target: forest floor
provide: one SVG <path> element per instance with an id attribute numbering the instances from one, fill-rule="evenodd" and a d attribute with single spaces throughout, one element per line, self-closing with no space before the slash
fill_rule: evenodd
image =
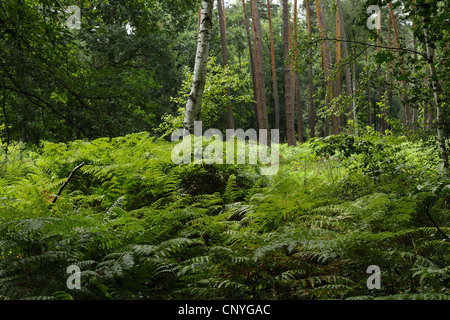
<path id="1" fill-rule="evenodd" d="M 450 295 L 450 179 L 443 174 L 435 142 L 417 139 L 413 142 L 405 137 L 384 136 L 369 132 L 360 137 L 342 135 L 314 140 L 295 147 L 280 146 L 280 168 L 275 176 L 263 176 L 256 165 L 173 164 L 170 155 L 174 144 L 149 137 L 148 133 L 133 134 L 123 137 L 64 143 L 45 142 L 39 149 L 18 144 L 10 145 L 7 160 L 3 150 L 0 155 L 0 296 L 6 299 L 38 298 L 61 299 L 448 299 Z M 81 271 L 80 290 L 72 290 L 75 283 L 69 283 L 67 269 L 70 265 Z M 66 185 L 57 201 L 52 201 L 74 168 L 83 163 Z"/>

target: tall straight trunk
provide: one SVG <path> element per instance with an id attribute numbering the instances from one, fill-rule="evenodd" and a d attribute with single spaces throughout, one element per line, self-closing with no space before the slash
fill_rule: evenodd
<path id="1" fill-rule="evenodd" d="M 368 80 L 367 85 L 368 106 L 368 125 L 371 126 L 372 126 L 372 112 L 371 107 L 372 103 L 371 98 L 371 89 L 370 72 L 368 68 L 366 76 Z M 366 66 L 368 63 L 368 58 L 367 49 L 365 52 L 365 56 Z"/>
<path id="2" fill-rule="evenodd" d="M 30 119 L 29 120 L 30 115 L 30 111 L 28 107 L 28 104 L 25 99 L 25 95 L 21 92 L 19 92 L 17 97 L 19 102 L 18 109 L 20 110 L 19 113 L 21 116 L 21 141 L 25 143 L 29 141 L 28 127 L 27 125 Z M 20 42 L 17 43 L 18 53 L 18 59 L 20 67 L 17 72 L 18 80 L 21 86 L 25 86 L 26 72 L 24 68 L 25 60 L 22 46 Z M 24 7 L 24 1 L 20 0 L 17 2 L 18 8 L 18 13 L 19 19 L 21 22 L 25 14 Z"/>
<path id="3" fill-rule="evenodd" d="M 280 129 L 280 122 L 279 101 L 278 86 L 276 73 L 275 52 L 274 40 L 273 31 L 272 21 L 271 17 L 270 0 L 267 0 L 267 12 L 269 24 L 269 28 L 271 48 L 271 56 L 272 72 L 274 101 L 275 107 L 275 129 Z"/>
<path id="4" fill-rule="evenodd" d="M 328 102 L 326 98 L 326 89 L 327 91 L 326 83 L 324 65 L 324 58 L 322 53 L 321 56 L 321 74 L 320 72 L 321 77 L 322 95 L 322 101 L 325 101 L 326 105 L 326 109 L 328 106 Z M 323 119 L 324 123 L 324 131 L 325 137 L 329 136 L 329 117 L 328 113 L 325 113 L 325 118 Z"/>
<path id="5" fill-rule="evenodd" d="M 190 133 L 194 133 L 194 121 L 201 121 L 201 107 L 203 94 L 206 81 L 207 62 L 209 53 L 209 46 L 211 37 L 213 4 L 213 0 L 202 0 L 202 12 L 201 16 L 200 29 L 197 42 L 197 50 L 194 69 L 193 82 L 186 106 L 184 122 L 184 126 Z"/>
<path id="6" fill-rule="evenodd" d="M 447 149 L 445 141 L 444 124 L 444 117 L 440 95 L 441 90 L 439 84 L 436 73 L 434 62 L 435 53 L 434 50 L 434 46 L 430 37 L 428 26 L 429 24 L 429 18 L 424 16 L 423 21 L 423 30 L 426 48 L 426 52 L 428 60 L 432 87 L 435 106 L 436 114 L 436 118 L 437 134 L 439 146 L 444 169 L 448 175 L 450 171 Z"/>
<path id="7" fill-rule="evenodd" d="M 285 97 L 286 119 L 287 141 L 289 146 L 295 146 L 296 144 L 295 134 L 294 111 L 292 100 L 293 89 L 291 85 L 291 73 L 289 61 L 289 34 L 290 24 L 288 0 L 282 0 L 283 10 L 283 36 L 284 58 L 285 65 L 284 69 L 285 81 Z"/>
<path id="8" fill-rule="evenodd" d="M 409 129 L 410 127 L 410 111 L 409 104 L 407 101 L 407 85 L 405 80 L 402 81 L 403 89 L 403 110 L 405 117 L 404 119 L 406 127 Z M 390 18 L 391 16 L 392 24 L 394 29 L 394 33 L 396 41 L 397 48 L 400 49 L 400 45 L 397 27 L 394 13 L 393 11 L 392 2 L 389 2 Z M 402 74 L 404 74 L 404 69 L 400 68 Z"/>
<path id="9" fill-rule="evenodd" d="M 418 101 L 416 100 L 415 104 L 414 102 L 413 113 L 413 133 L 417 133 L 418 131 Z M 413 36 L 414 55 L 414 59 L 417 60 L 417 40 L 416 36 Z M 418 84 L 417 79 L 415 79 L 414 84 L 415 87 L 418 87 Z M 413 22 L 413 27 L 415 30 L 415 25 Z"/>
<path id="10" fill-rule="evenodd" d="M 252 82 L 252 86 L 254 99 L 256 99 L 257 94 L 256 91 L 255 67 L 253 52 L 252 38 L 249 25 L 247 11 L 246 7 L 245 0 L 242 0 L 244 19 L 245 26 L 246 30 L 246 35 L 248 44 L 250 61 L 251 70 Z M 257 107 L 257 103 L 255 103 L 254 106 L 255 118 L 257 122 L 257 113 L 258 115 Z"/>
<path id="11" fill-rule="evenodd" d="M 377 45 L 376 50 L 377 54 L 378 54 L 380 50 L 381 40 L 380 36 L 381 30 L 381 9 L 378 13 L 377 20 L 377 39 L 376 41 Z M 380 118 L 380 133 L 385 134 L 386 128 L 386 119 L 385 110 L 380 110 L 381 117 Z M 382 100 L 382 93 L 383 89 L 381 84 L 379 84 L 378 89 L 378 101 L 381 102 Z M 381 67 L 380 65 L 377 71 L 377 78 L 381 80 Z M 376 116 L 374 120 L 375 124 L 375 130 L 376 128 Z"/>
<path id="12" fill-rule="evenodd" d="M 291 58 L 289 60 L 290 73 L 291 81 L 290 83 L 291 87 L 291 101 L 293 110 L 295 110 L 294 105 L 295 107 L 296 92 L 295 85 L 296 87 L 295 79 L 294 66 L 294 62 L 292 58 L 293 50 L 293 45 L 292 47 L 293 41 L 292 34 L 291 21 L 289 17 L 289 28 L 288 32 L 289 42 L 289 53 Z M 295 121 L 295 115 L 294 117 L 294 123 Z"/>
<path id="13" fill-rule="evenodd" d="M 293 40 L 291 24 L 291 20 L 289 18 L 289 30 L 288 34 L 289 40 L 289 49 L 290 57 L 289 62 L 290 70 L 291 84 L 290 82 L 291 88 L 291 101 L 293 113 L 294 123 L 294 133 L 295 131 L 295 107 L 297 99 L 297 88 L 294 64 L 294 58 L 293 60 L 292 56 L 294 53 L 293 44 Z"/>
<path id="14" fill-rule="evenodd" d="M 356 93 L 358 85 L 356 75 L 356 60 L 353 60 L 353 64 L 352 65 L 353 69 L 352 76 L 352 81 L 353 85 L 352 89 L 353 93 L 352 106 L 353 111 L 351 112 L 352 116 L 352 120 L 354 121 L 354 126 L 355 130 L 354 133 L 357 137 L 358 135 L 358 120 L 356 114 Z"/>
<path id="15" fill-rule="evenodd" d="M 7 102 L 6 83 L 6 77 L 5 72 L 3 69 L 2 76 L 2 108 L 4 125 L 5 133 L 5 145 L 4 149 L 5 155 L 5 161 L 8 160 L 8 154 L 10 142 L 10 135 L 9 118 L 6 107 L 7 106 Z M 44 136 L 43 139 L 45 138 Z"/>
<path id="16" fill-rule="evenodd" d="M 413 133 L 417 133 L 419 125 L 418 120 L 418 102 L 416 99 L 416 101 L 413 108 Z M 417 38 L 415 34 L 417 30 L 415 20 L 414 18 L 412 22 L 413 34 L 413 42 L 414 58 L 417 62 L 417 56 L 418 58 L 417 51 Z M 414 81 L 414 85 L 417 90 L 418 88 L 418 84 L 417 77 Z M 424 105 L 424 120 L 426 117 L 426 111 L 425 102 Z M 413 0 L 414 5 L 413 6 L 414 11 L 416 10 L 415 1 L 416 0 Z M 424 125 L 424 129 L 425 131 L 425 127 Z"/>
<path id="17" fill-rule="evenodd" d="M 390 97 L 394 83 L 394 81 L 391 82 L 390 77 L 390 69 L 393 63 L 389 62 L 386 67 L 386 73 L 385 78 L 387 87 L 386 90 L 387 94 L 387 98 L 386 100 L 391 106 L 392 100 L 388 98 Z M 388 41 L 387 46 L 391 48 L 392 40 L 392 21 L 391 17 L 389 17 L 388 36 Z M 403 109 L 402 111 L 402 118 L 403 124 L 405 121 L 405 114 Z"/>
<path id="18" fill-rule="evenodd" d="M 302 103 L 301 98 L 300 81 L 298 73 L 297 72 L 295 76 L 296 80 L 296 101 L 296 109 L 298 117 L 297 121 L 298 141 L 298 142 L 302 143 L 303 141 L 303 111 L 301 103 Z"/>
<path id="19" fill-rule="evenodd" d="M 352 113 L 352 119 L 354 122 L 354 129 L 355 129 L 354 133 L 357 137 L 358 135 L 358 120 L 356 111 L 357 109 L 356 102 L 356 98 L 357 92 L 359 88 L 356 69 L 356 59 L 353 59 L 352 68 L 352 110 L 351 115 Z M 354 31 L 352 32 L 353 36 L 353 42 L 356 42 L 356 36 Z M 353 47 L 353 56 L 357 56 L 355 47 Z"/>
<path id="20" fill-rule="evenodd" d="M 221 41 L 222 52 L 223 66 L 226 68 L 228 65 L 227 42 L 227 39 L 225 27 L 225 13 L 222 5 L 221 0 L 217 0 L 219 19 L 219 25 Z M 231 107 L 230 100 L 231 93 L 229 87 L 227 87 L 227 103 L 226 108 L 227 106 L 227 129 L 234 129 L 234 121 L 233 112 Z"/>
<path id="21" fill-rule="evenodd" d="M 423 106 L 423 130 L 426 131 L 429 129 L 427 127 L 428 123 L 428 102 L 426 101 L 424 101 Z M 428 76 L 426 72 L 424 82 L 425 87 L 429 87 Z M 425 66 L 428 68 L 428 65 Z"/>
<path id="22" fill-rule="evenodd" d="M 225 12 L 226 12 L 225 4 L 225 0 L 222 1 L 223 18 L 224 24 L 224 28 L 225 32 L 227 31 L 226 16 Z"/>
<path id="23" fill-rule="evenodd" d="M 310 46 L 308 49 L 308 70 L 309 92 L 309 122 L 310 138 L 315 138 L 315 119 L 314 96 L 313 78 L 312 61 L 312 49 Z M 308 37 L 311 38 L 311 17 L 310 13 L 309 0 L 305 0 L 306 11 L 307 25 Z"/>
<path id="24" fill-rule="evenodd" d="M 295 70 L 294 73 L 295 82 L 296 98 L 297 121 L 298 140 L 301 144 L 303 141 L 303 128 L 302 130 L 303 113 L 301 105 L 301 100 L 300 81 L 299 74 L 297 70 Z M 294 53 L 294 57 L 298 56 L 297 55 L 298 38 L 297 15 L 297 0 L 294 0 L 294 6 L 293 29 L 293 33 L 294 37 L 293 41 Z"/>
<path id="25" fill-rule="evenodd" d="M 337 38 L 336 45 L 336 58 L 335 65 L 336 75 L 336 79 L 334 87 L 334 98 L 340 107 L 340 103 L 341 99 L 340 98 L 342 90 L 341 85 L 341 73 L 340 69 L 341 59 L 341 43 L 342 37 L 341 32 L 342 34 L 341 23 L 341 19 L 339 7 L 338 7 L 336 11 L 336 40 Z M 342 115 L 340 115 L 339 118 L 339 129 L 341 129 L 341 125 L 342 123 L 341 119 Z"/>
<path id="26" fill-rule="evenodd" d="M 250 0 L 251 9 L 253 32 L 254 54 L 256 89 L 257 113 L 257 121 L 259 129 L 268 129 L 268 122 L 266 110 L 266 99 L 265 92 L 264 73 L 264 69 L 262 47 L 262 36 L 261 29 L 258 6 L 257 0 Z"/>
<path id="27" fill-rule="evenodd" d="M 202 13 L 201 6 L 198 10 L 198 18 L 197 31 L 197 35 L 198 37 L 200 31 L 201 19 Z"/>
<path id="28" fill-rule="evenodd" d="M 347 39 L 344 23 L 341 5 L 341 1 L 337 0 L 336 5 L 337 3 L 337 11 L 339 15 L 340 25 L 340 34 L 342 41 L 342 51 L 343 59 L 347 61 L 349 56 L 348 52 Z M 348 97 L 352 96 L 351 78 L 351 74 L 350 67 L 349 63 L 346 63 L 344 67 L 345 77 L 346 93 Z M 356 111 L 354 107 L 355 103 L 353 103 L 348 106 L 348 120 L 354 120 Z M 353 96 L 352 101 L 354 101 L 357 97 Z M 351 133 L 353 129 L 349 128 L 349 132 Z"/>
<path id="29" fill-rule="evenodd" d="M 326 37 L 326 28 L 325 24 L 323 11 L 322 6 L 320 0 L 315 0 L 316 8 L 316 12 L 320 33 L 320 37 L 322 40 L 322 55 L 324 63 L 325 74 L 327 86 L 326 99 L 326 107 L 328 112 L 330 109 L 331 101 L 333 94 L 333 82 L 331 78 L 331 62 L 332 64 L 331 52 L 328 41 Z M 335 114 L 335 110 L 331 110 L 331 118 L 333 134 L 338 134 L 338 125 L 337 118 Z"/>
<path id="30" fill-rule="evenodd" d="M 428 131 L 432 128 L 433 124 L 433 117 L 434 119 L 433 113 L 433 109 L 432 104 L 427 101 L 424 104 L 424 130 Z M 430 87 L 429 77 L 428 75 L 428 71 L 425 75 L 424 83 L 425 87 Z M 428 62 L 426 65 L 429 70 Z"/>

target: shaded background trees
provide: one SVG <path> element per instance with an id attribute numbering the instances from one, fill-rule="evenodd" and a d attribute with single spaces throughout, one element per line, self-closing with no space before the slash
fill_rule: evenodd
<path id="1" fill-rule="evenodd" d="M 141 1 L 111 1 L 107 4 L 102 1 L 78 1 L 77 5 L 81 8 L 82 28 L 78 31 L 69 31 L 62 23 L 67 17 L 62 10 L 73 2 L 16 0 L 1 3 L 0 13 L 2 58 L 0 62 L 3 92 L 2 101 L 3 107 L 2 124 L 7 122 L 8 138 L 37 143 L 42 139 L 64 141 L 84 137 L 114 136 L 135 131 L 150 130 L 152 126 L 156 126 L 161 116 L 168 111 L 170 97 L 181 83 L 181 73 L 177 61 L 179 43 L 170 41 L 171 37 L 185 27 L 179 22 L 191 16 L 197 4 L 190 1 L 177 1 L 165 4 Z"/>
<path id="2" fill-rule="evenodd" d="M 295 140 L 344 133 L 357 134 L 369 126 L 383 134 L 392 132 L 438 139 L 441 153 L 447 154 L 449 133 L 448 98 L 448 37 L 448 1 L 374 1 L 370 0 L 272 1 L 214 1 L 213 22 L 209 56 L 218 60 L 207 76 L 211 93 L 208 97 L 206 111 L 207 126 L 224 130 L 228 127 L 257 128 L 280 128 L 281 138 L 293 145 Z M 4 144 L 16 140 L 38 144 L 42 140 L 64 141 L 83 138 L 112 137 L 132 132 L 147 131 L 152 132 L 170 117 L 179 117 L 189 75 L 193 71 L 197 38 L 199 1 L 87 1 L 16 0 L 0 3 L 1 43 L 1 139 Z M 68 30 L 63 23 L 67 18 L 62 9 L 74 3 L 81 8 L 81 30 Z M 370 4 L 381 7 L 380 28 L 369 29 L 366 24 Z M 224 100 L 222 90 L 225 83 L 227 87 Z M 221 5 L 220 19 L 217 4 Z M 240 85 L 231 85 L 236 80 Z"/>

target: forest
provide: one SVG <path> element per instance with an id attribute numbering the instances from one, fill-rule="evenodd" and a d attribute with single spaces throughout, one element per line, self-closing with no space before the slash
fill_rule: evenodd
<path id="1" fill-rule="evenodd" d="M 15 0 L 0 1 L 0 300 L 436 300 L 450 300 L 450 89 L 449 83 L 450 3 L 446 0 Z"/>

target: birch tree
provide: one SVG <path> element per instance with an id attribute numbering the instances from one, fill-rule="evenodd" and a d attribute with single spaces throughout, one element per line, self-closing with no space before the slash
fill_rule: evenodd
<path id="1" fill-rule="evenodd" d="M 201 107 L 203 94 L 206 81 L 207 64 L 209 53 L 209 48 L 211 36 L 212 24 L 213 0 L 202 0 L 201 17 L 200 25 L 197 42 L 197 49 L 195 61 L 193 80 L 192 87 L 186 105 L 184 123 L 184 128 L 188 130 L 190 133 L 194 133 L 194 121 L 201 121 Z"/>
<path id="2" fill-rule="evenodd" d="M 423 20 L 423 31 L 429 68 L 434 101 L 435 104 L 436 116 L 437 136 L 441 155 L 441 158 L 443 162 L 443 166 L 446 172 L 450 174 L 450 169 L 447 150 L 445 139 L 444 126 L 444 116 L 441 98 L 440 93 L 441 91 L 435 67 L 435 53 L 434 44 L 430 36 L 429 23 L 430 25 L 430 19 L 428 15 L 424 13 Z"/>

